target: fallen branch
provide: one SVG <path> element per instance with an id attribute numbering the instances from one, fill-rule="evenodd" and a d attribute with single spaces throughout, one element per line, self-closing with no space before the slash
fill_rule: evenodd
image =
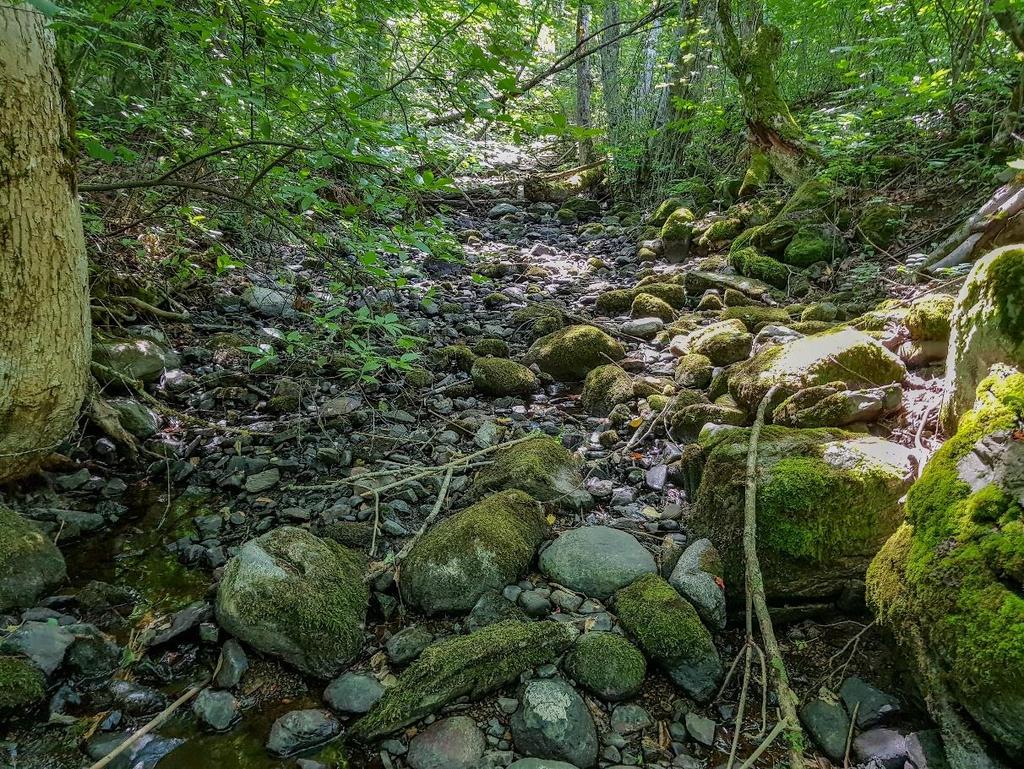
<path id="1" fill-rule="evenodd" d="M 112 301 L 129 305 L 141 311 L 162 319 L 178 321 L 184 321 L 190 318 L 189 312 L 175 312 L 161 309 L 141 299 L 131 296 L 118 296 L 116 297 L 111 297 Z"/>
<path id="2" fill-rule="evenodd" d="M 790 762 L 791 769 L 802 769 L 803 764 L 801 750 L 802 736 L 797 713 L 798 699 L 790 686 L 787 672 L 768 609 L 763 576 L 757 552 L 756 494 L 757 490 L 757 451 L 761 432 L 765 422 L 767 409 L 779 387 L 773 385 L 761 400 L 751 432 L 747 458 L 743 540 L 747 598 L 757 619 L 769 665 L 773 672 L 782 719 L 765 743 L 774 739 L 782 728 L 790 729 L 789 740 Z M 756 752 L 742 765 L 741 769 L 750 766 L 758 753 Z"/>

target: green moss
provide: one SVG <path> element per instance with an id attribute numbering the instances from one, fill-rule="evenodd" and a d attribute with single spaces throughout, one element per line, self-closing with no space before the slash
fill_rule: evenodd
<path id="1" fill-rule="evenodd" d="M 742 230 L 743 225 L 741 220 L 734 217 L 715 220 L 711 223 L 701 236 L 700 240 L 702 244 L 707 245 L 729 241 L 738 236 Z"/>
<path id="2" fill-rule="evenodd" d="M 662 202 L 655 211 L 648 221 L 651 226 L 660 228 L 674 211 L 683 206 L 683 202 L 678 198 L 674 197 L 670 197 Z"/>
<path id="3" fill-rule="evenodd" d="M 620 343 L 598 328 L 587 325 L 574 325 L 551 333 L 535 341 L 527 353 L 524 362 L 537 364 L 541 370 L 560 381 L 578 381 L 583 379 L 587 373 L 598 366 L 617 361 L 625 357 L 625 351 Z"/>
<path id="4" fill-rule="evenodd" d="M 802 322 L 819 322 L 830 323 L 836 319 L 838 312 L 838 307 L 834 304 L 830 302 L 818 302 L 810 305 L 803 309 L 799 317 Z"/>
<path id="5" fill-rule="evenodd" d="M 582 485 L 575 456 L 557 439 L 549 436 L 539 436 L 507 448 L 497 453 L 492 464 L 482 469 L 474 484 L 474 493 L 481 494 L 501 489 L 520 489 L 541 502 L 557 501 L 577 490 Z"/>
<path id="6" fill-rule="evenodd" d="M 7 508 L 0 506 L 0 611 L 13 607 L 33 605 L 34 601 L 46 590 L 61 582 L 66 576 L 65 564 L 61 553 L 48 537 L 33 523 Z"/>
<path id="7" fill-rule="evenodd" d="M 413 366 L 405 372 L 405 381 L 410 387 L 417 388 L 423 388 L 428 387 L 433 384 L 434 378 L 433 372 L 428 369 L 421 366 Z"/>
<path id="8" fill-rule="evenodd" d="M 252 550 L 251 557 L 236 556 L 228 562 L 218 591 L 217 615 L 222 627 L 261 651 L 280 655 L 305 672 L 320 677 L 332 677 L 361 650 L 363 639 L 363 626 L 370 593 L 363 579 L 366 563 L 363 556 L 332 541 L 318 538 L 303 529 L 285 526 L 271 531 L 243 546 Z M 283 578 L 267 577 L 266 555 L 272 558 Z"/>
<path id="9" fill-rule="evenodd" d="M 694 440 L 706 424 L 721 424 L 739 426 L 746 424 L 747 417 L 745 412 L 736 408 L 713 403 L 701 403 L 690 405 L 674 411 L 671 422 L 671 435 L 677 440 Z"/>
<path id="10" fill-rule="evenodd" d="M 695 217 L 692 211 L 684 207 L 679 207 L 669 215 L 661 229 L 660 238 L 667 244 L 688 242 L 692 234 Z"/>
<path id="11" fill-rule="evenodd" d="M 777 288 L 785 289 L 789 281 L 790 270 L 779 261 L 769 256 L 759 253 L 755 248 L 745 247 L 730 252 L 730 262 L 733 268 L 741 275 L 759 280 Z"/>
<path id="12" fill-rule="evenodd" d="M 614 632 L 589 632 L 579 637 L 563 660 L 563 666 L 567 674 L 583 687 L 605 700 L 616 701 L 629 698 L 638 693 L 646 673 L 646 662 L 641 652 L 627 640 Z"/>
<path id="13" fill-rule="evenodd" d="M 830 225 L 807 224 L 799 228 L 786 248 L 784 254 L 781 258 L 784 263 L 800 268 L 809 266 L 819 262 L 831 262 L 838 256 L 842 256 L 845 251 L 845 246 L 837 231 Z"/>
<path id="14" fill-rule="evenodd" d="M 969 699 L 985 697 L 987 691 L 1024 694 L 1024 599 L 1018 590 L 1024 573 L 1021 556 L 1024 551 L 1024 509 L 998 489 L 986 486 L 975 492 L 960 477 L 958 465 L 983 436 L 1017 430 L 1024 419 L 1024 373 L 1001 378 L 993 376 L 984 381 L 978 391 L 980 407 L 964 416 L 957 433 L 938 450 L 907 495 L 907 529 L 878 556 L 869 575 L 869 600 L 883 622 L 898 633 L 909 622 L 920 628 L 930 648 L 946 662 L 952 687 Z M 893 583 L 905 581 L 904 589 L 897 590 Z"/>
<path id="15" fill-rule="evenodd" d="M 444 368 L 453 368 L 468 373 L 471 369 L 476 357 L 472 350 L 466 345 L 460 344 L 455 345 L 449 345 L 442 348 L 435 353 L 437 359 Z"/>
<path id="16" fill-rule="evenodd" d="M 475 699 L 516 680 L 523 671 L 551 662 L 573 642 L 574 630 L 566 624 L 551 621 L 533 622 L 504 621 L 488 626 L 468 635 L 447 638 L 428 647 L 401 675 L 395 685 L 389 688 L 368 714 L 355 723 L 349 733 L 356 740 L 368 742 L 398 731 L 463 696 Z"/>
<path id="17" fill-rule="evenodd" d="M 639 295 L 644 294 L 657 298 L 668 304 L 672 308 L 679 309 L 685 306 L 686 300 L 686 294 L 683 286 L 677 284 L 657 282 L 648 282 L 631 289 L 618 289 L 604 292 L 597 297 L 596 307 L 602 314 L 612 316 L 622 314 L 629 310 L 634 301 Z"/>
<path id="18" fill-rule="evenodd" d="M 472 349 L 473 353 L 478 356 L 491 356 L 499 358 L 507 358 L 509 354 L 509 345 L 503 340 L 495 338 L 485 338 L 476 343 Z"/>
<path id="19" fill-rule="evenodd" d="M 37 704 L 46 696 L 46 685 L 44 673 L 25 658 L 6 656 L 0 656 L 0 712 L 13 713 L 24 713 L 25 709 Z"/>
<path id="20" fill-rule="evenodd" d="M 753 150 L 749 163 L 737 192 L 738 196 L 745 197 L 755 193 L 770 179 L 772 172 L 771 162 L 767 154 L 758 150 Z"/>
<path id="21" fill-rule="evenodd" d="M 651 573 L 640 578 L 627 587 L 618 591 L 615 596 L 615 609 L 621 623 L 649 658 L 668 670 L 680 686 L 686 669 L 700 669 L 713 679 L 717 677 L 713 670 L 708 670 L 710 660 L 717 661 L 717 653 L 710 635 L 692 606 L 676 592 L 668 582 Z M 702 695 L 691 690 L 691 694 L 700 698 Z M 693 683 L 693 677 L 683 679 Z"/>
<path id="22" fill-rule="evenodd" d="M 773 324 L 788 324 L 790 320 L 789 314 L 782 308 L 757 305 L 729 306 L 721 315 L 722 320 L 738 319 L 743 322 L 749 331 L 755 331 L 764 325 Z"/>
<path id="23" fill-rule="evenodd" d="M 677 361 L 674 373 L 674 381 L 682 387 L 688 388 L 705 389 L 710 385 L 714 367 L 711 360 L 707 356 L 697 353 L 682 355 Z"/>
<path id="24" fill-rule="evenodd" d="M 633 300 L 630 310 L 631 318 L 647 318 L 654 317 L 670 323 L 676 316 L 672 306 L 663 300 L 649 293 L 639 293 Z"/>
<path id="25" fill-rule="evenodd" d="M 532 560 L 535 550 L 548 532 L 543 510 L 532 497 L 520 490 L 508 489 L 491 495 L 434 526 L 414 546 L 402 566 L 401 593 L 406 602 L 429 613 L 467 610 L 489 589 L 500 589 L 519 578 Z"/>
<path id="26" fill-rule="evenodd" d="M 902 213 L 900 207 L 887 203 L 874 203 L 865 207 L 857 226 L 859 233 L 867 243 L 881 249 L 887 249 L 893 242 L 898 234 L 901 224 Z"/>
<path id="27" fill-rule="evenodd" d="M 922 297 L 913 302 L 906 314 L 905 321 L 913 340 L 945 340 L 949 338 L 951 329 L 951 319 L 955 303 L 955 297 L 943 294 L 935 294 Z M 1024 280 L 1023 272 L 1020 280 Z"/>
<path id="28" fill-rule="evenodd" d="M 988 294 L 996 305 L 999 319 L 999 327 L 1009 339 L 1018 340 L 1018 349 L 1024 348 L 1024 247 L 1012 247 L 1003 250 L 999 258 L 993 261 L 988 271 L 987 286 Z"/>
<path id="29" fill-rule="evenodd" d="M 538 387 L 538 382 L 532 371 L 523 365 L 507 359 L 492 357 L 479 357 L 474 362 L 470 372 L 474 385 L 483 393 L 497 396 L 512 395 L 524 395 L 535 391 Z"/>
<path id="30" fill-rule="evenodd" d="M 613 363 L 593 369 L 586 377 L 581 398 L 581 405 L 588 414 L 602 417 L 607 416 L 616 405 L 630 401 L 634 395 L 634 390 L 632 380 L 628 373 Z"/>
<path id="31" fill-rule="evenodd" d="M 746 359 L 750 353 L 753 338 L 741 321 L 734 319 L 717 322 L 692 332 L 686 337 L 685 347 L 688 352 L 702 354 L 709 358 L 715 366 L 724 366 Z"/>

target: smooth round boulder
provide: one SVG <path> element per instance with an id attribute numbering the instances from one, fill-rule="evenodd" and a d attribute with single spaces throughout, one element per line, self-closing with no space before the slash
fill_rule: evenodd
<path id="1" fill-rule="evenodd" d="M 588 526 L 564 532 L 540 555 L 540 568 L 548 578 L 571 589 L 595 598 L 607 598 L 617 590 L 628 585 L 642 575 L 655 573 L 657 569 L 653 556 L 628 532 L 603 526 Z"/>
<path id="2" fill-rule="evenodd" d="M 368 712 L 384 694 L 384 687 L 371 675 L 367 673 L 357 673 L 347 672 L 332 681 L 324 691 L 324 700 L 332 710 L 340 713 L 361 714 Z"/>
<path id="3" fill-rule="evenodd" d="M 475 769 L 483 755 L 486 747 L 485 736 L 473 719 L 466 716 L 456 716 L 438 721 L 416 735 L 410 742 L 407 758 L 408 764 L 413 769 Z"/>
<path id="4" fill-rule="evenodd" d="M 516 749 L 527 756 L 555 759 L 571 763 L 582 769 L 588 769 L 596 763 L 598 750 L 596 727 L 589 710 L 580 695 L 566 682 L 555 679 L 540 679 L 527 682 L 522 689 L 519 708 L 511 717 L 511 729 Z"/>
<path id="5" fill-rule="evenodd" d="M 303 672 L 321 678 L 329 678 L 338 674 L 361 651 L 369 593 L 363 578 L 365 566 L 363 557 L 335 542 L 317 537 L 305 530 L 295 527 L 280 527 L 246 543 L 226 565 L 217 593 L 216 614 L 219 624 L 229 633 L 259 651 L 280 657 Z"/>
<path id="6" fill-rule="evenodd" d="M 49 538 L 34 524 L 11 510 L 0 507 L 0 611 L 18 607 L 32 606 L 41 595 L 64 580 L 67 574 L 62 554 Z"/>
<path id="7" fill-rule="evenodd" d="M 337 718 L 330 711 L 319 709 L 308 709 L 289 712 L 277 719 L 272 726 L 266 745 L 267 750 L 274 755 L 285 757 L 324 744 L 341 733 L 341 725 Z"/>

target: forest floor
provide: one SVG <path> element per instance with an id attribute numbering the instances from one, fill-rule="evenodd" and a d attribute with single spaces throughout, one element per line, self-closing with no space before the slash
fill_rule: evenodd
<path id="1" fill-rule="evenodd" d="M 611 436 L 609 419 L 586 414 L 578 385 L 547 382 L 532 396 L 488 396 L 475 391 L 466 372 L 430 365 L 403 378 L 348 388 L 330 367 L 288 356 L 252 371 L 253 355 L 240 348 L 282 349 L 294 330 L 317 333 L 302 298 L 331 290 L 297 253 L 264 270 L 241 269 L 188 308 L 188 320 L 129 318 L 118 335 L 151 340 L 166 351 L 162 376 L 155 377 L 137 409 L 144 450 L 137 473 L 108 438 L 84 433 L 66 468 L 52 468 L 38 484 L 7 496 L 8 503 L 53 532 L 68 561 L 68 582 L 60 595 L 6 623 L 11 629 L 49 620 L 54 627 L 88 622 L 114 639 L 119 650 L 117 677 L 132 681 L 133 695 L 111 694 L 109 671 L 88 682 L 90 668 L 55 692 L 49 710 L 8 736 L 19 767 L 79 766 L 101 757 L 214 664 L 225 637 L 213 622 L 211 604 L 224 563 L 243 542 L 283 524 L 334 532 L 378 562 L 397 552 L 418 531 L 437 500 L 443 469 L 394 489 L 376 502 L 355 480 L 362 473 L 388 470 L 385 480 L 407 477 L 534 431 L 557 436 L 582 459 L 583 488 L 592 501 L 554 518 L 553 533 L 600 524 L 631 533 L 651 554 L 665 574 L 667 554 L 691 543 L 688 518 L 691 502 L 668 468 L 681 456 L 681 445 L 656 431 L 639 441 L 654 417 L 641 406 Z M 449 200 L 451 228 L 466 245 L 466 262 L 427 261 L 423 276 L 410 275 L 410 288 L 432 289 L 428 304 L 416 290 L 364 290 L 367 305 L 389 307 L 429 348 L 488 342 L 513 360 L 521 359 L 533 340 L 530 322 L 515 311 L 542 302 L 568 317 L 589 319 L 622 343 L 627 353 L 620 366 L 636 376 L 671 379 L 677 356 L 627 317 L 602 317 L 593 306 L 601 291 L 634 287 L 645 271 L 669 274 L 693 265 L 639 262 L 634 234 L 600 205 L 571 222 L 556 218 L 557 205 L 525 203 L 512 194 L 523 172 L 512 167 L 466 185 L 469 194 Z M 843 609 L 796 605 L 777 615 L 782 647 L 797 692 L 804 702 L 856 675 L 901 700 L 897 726 L 908 731 L 927 723 L 891 648 L 856 601 Z M 272 720 L 286 711 L 320 705 L 322 686 L 271 659 L 254 654 L 238 692 L 243 718 L 231 731 L 215 734 L 199 729 L 188 706 L 177 711 L 137 760 L 160 769 L 257 769 L 284 765 L 263 749 Z M 636 700 L 651 720 L 620 735 L 610 727 L 614 704 L 586 697 L 601 736 L 601 765 L 720 766 L 729 754 L 738 689 L 735 678 L 720 697 L 700 707 L 684 699 L 665 675 L 652 670 Z M 418 626 L 434 638 L 465 631 L 466 618 L 425 617 L 403 606 L 393 585 L 377 584 L 367 623 L 369 638 L 353 668 L 370 670 L 385 683 L 400 671 L 387 642 L 400 629 Z M 899 415 L 871 426 L 871 431 L 918 450 L 931 439 L 931 427 L 917 428 L 939 392 L 939 367 L 913 373 Z M 535 569 L 518 585 L 537 602 L 518 601 L 535 617 L 554 616 L 589 628 L 612 629 L 617 619 L 604 602 L 556 605 L 551 594 L 560 590 Z M 514 683 L 470 705 L 453 705 L 446 713 L 469 713 L 488 735 L 484 765 L 506 765 L 513 759 L 507 699 L 517 696 Z M 405 766 L 407 739 L 369 748 L 336 744 L 304 754 L 309 760 L 353 766 Z M 442 500 L 441 518 L 469 505 L 473 470 L 457 466 Z M 742 616 L 733 612 L 728 628 L 714 637 L 726 668 L 743 644 Z M 747 756 L 759 742 L 760 705 L 751 708 L 738 755 Z M 689 709 L 710 720 L 710 741 L 680 728 Z M 886 291 L 904 299 L 913 289 L 895 281 Z M 773 749 L 756 764 L 770 767 L 780 754 Z M 140 399 L 110 384 L 106 395 Z M 815 289 L 814 299 L 830 299 L 829 288 Z"/>

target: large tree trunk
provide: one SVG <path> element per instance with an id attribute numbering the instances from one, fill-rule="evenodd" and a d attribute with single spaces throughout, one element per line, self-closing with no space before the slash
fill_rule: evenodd
<path id="1" fill-rule="evenodd" d="M 728 69 L 736 80 L 742 98 L 744 115 L 751 144 L 766 155 L 776 173 L 792 185 L 798 185 L 810 175 L 809 168 L 817 157 L 806 144 L 802 130 L 794 119 L 778 86 L 775 68 L 782 51 L 782 34 L 778 27 L 764 23 L 749 37 L 741 41 L 734 28 L 730 0 L 717 0 L 719 22 L 722 39 L 722 55 Z"/>
<path id="2" fill-rule="evenodd" d="M 90 328 L 86 255 L 74 173 L 74 141 L 67 100 L 55 60 L 55 42 L 44 17 L 26 2 L 0 6 L 0 483 L 34 472 L 41 461 L 72 430 L 86 392 L 90 352 Z"/>
<path id="3" fill-rule="evenodd" d="M 583 57 L 576 64 L 576 124 L 578 128 L 586 130 L 592 126 L 590 101 L 592 84 L 591 67 L 589 57 Z M 590 33 L 590 8 L 586 0 L 579 0 L 577 19 L 576 36 L 577 45 L 583 45 Z M 578 157 L 580 165 L 588 164 L 592 160 L 593 148 L 593 142 L 591 137 L 585 136 L 578 141 Z"/>

